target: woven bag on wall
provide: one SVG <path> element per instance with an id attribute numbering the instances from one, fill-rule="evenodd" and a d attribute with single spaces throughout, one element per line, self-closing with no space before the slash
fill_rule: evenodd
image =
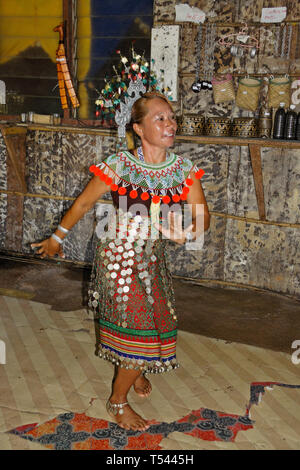
<path id="1" fill-rule="evenodd" d="M 269 107 L 274 108 L 278 108 L 280 105 L 280 103 L 285 103 L 285 107 L 288 107 L 290 104 L 290 95 L 291 85 L 290 78 L 286 76 L 280 77 L 271 78 L 269 82 L 268 95 L 268 103 Z"/>
<path id="2" fill-rule="evenodd" d="M 259 102 L 259 97 L 261 85 L 261 80 L 251 77 L 247 77 L 239 79 L 236 101 L 236 105 L 243 109 L 253 111 L 257 109 Z"/>
<path id="3" fill-rule="evenodd" d="M 235 99 L 235 92 L 232 77 L 230 74 L 227 74 L 225 78 L 221 79 L 213 78 L 212 81 L 213 93 L 215 105 L 224 102 L 234 101 Z"/>

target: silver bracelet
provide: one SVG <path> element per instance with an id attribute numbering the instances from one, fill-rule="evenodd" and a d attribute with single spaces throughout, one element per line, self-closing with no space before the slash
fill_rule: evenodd
<path id="1" fill-rule="evenodd" d="M 51 238 L 52 238 L 58 242 L 60 244 L 64 243 L 63 242 L 63 241 L 60 237 L 53 233 L 51 236 Z"/>
<path id="2" fill-rule="evenodd" d="M 60 225 L 58 225 L 58 230 L 59 230 L 65 234 L 66 234 L 70 231 L 69 230 L 65 228 Z"/>

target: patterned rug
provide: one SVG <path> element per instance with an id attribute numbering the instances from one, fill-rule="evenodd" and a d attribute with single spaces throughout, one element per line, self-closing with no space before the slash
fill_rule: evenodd
<path id="1" fill-rule="evenodd" d="M 173 432 L 180 432 L 203 440 L 233 442 L 238 432 L 253 428 L 253 422 L 250 418 L 250 409 L 253 404 L 258 405 L 265 390 L 278 386 L 292 388 L 300 388 L 300 385 L 291 385 L 274 382 L 253 382 L 250 387 L 250 400 L 244 416 L 235 415 L 203 408 L 199 409 L 176 421 L 169 423 L 152 421 L 147 431 L 127 431 L 121 428 L 116 424 L 103 419 L 96 419 L 80 413 L 64 413 L 42 424 L 34 423 L 15 428 L 9 432 L 31 441 L 38 443 L 52 450 L 163 450 L 159 443 Z"/>

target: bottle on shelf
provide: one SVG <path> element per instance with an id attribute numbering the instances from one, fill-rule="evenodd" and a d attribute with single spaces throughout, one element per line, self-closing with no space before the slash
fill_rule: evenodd
<path id="1" fill-rule="evenodd" d="M 267 107 L 265 103 L 263 103 L 262 107 L 261 107 L 259 115 L 258 130 L 258 137 L 263 138 L 271 138 L 272 124 L 272 114 L 271 109 Z"/>
<path id="2" fill-rule="evenodd" d="M 295 140 L 296 138 L 297 113 L 293 110 L 295 109 L 295 105 L 291 105 L 289 110 L 287 111 L 286 116 L 284 134 L 284 138 L 290 140 Z"/>
<path id="3" fill-rule="evenodd" d="M 286 113 L 284 108 L 285 104 L 286 103 L 280 103 L 280 107 L 277 110 L 275 114 L 273 129 L 273 138 L 276 139 L 283 139 L 284 137 L 285 124 L 286 118 Z"/>

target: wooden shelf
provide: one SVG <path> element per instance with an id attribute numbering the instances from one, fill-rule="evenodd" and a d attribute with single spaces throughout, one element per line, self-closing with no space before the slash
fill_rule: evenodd
<path id="1" fill-rule="evenodd" d="M 300 140 L 279 140 L 275 139 L 234 137 L 230 136 L 226 137 L 208 136 L 203 135 L 199 136 L 193 135 L 176 135 L 176 141 L 190 141 L 206 145 L 208 144 L 213 145 L 246 146 L 251 145 L 258 145 L 261 147 L 283 147 L 291 149 L 300 149 Z"/>
<path id="2" fill-rule="evenodd" d="M 260 220 L 266 220 L 265 211 L 264 194 L 262 168 L 261 161 L 261 148 L 271 147 L 275 148 L 300 149 L 300 141 L 296 140 L 283 140 L 258 138 L 228 137 L 185 135 L 176 135 L 176 142 L 191 142 L 200 145 L 245 146 L 249 148 L 254 180 L 258 209 Z M 26 133 L 26 129 L 65 132 L 69 132 L 115 136 L 117 131 L 112 129 L 65 126 L 50 126 L 34 124 L 18 124 L 16 125 L 7 124 L 0 126 L 2 133 L 9 148 L 9 154 L 18 176 L 20 176 L 17 165 L 17 159 L 15 153 L 10 147 L 8 139 L 16 135 Z M 25 192 L 26 186 L 24 180 L 19 178 L 22 191 Z"/>
<path id="3" fill-rule="evenodd" d="M 24 127 L 27 127 L 28 130 L 39 130 L 53 132 L 71 133 L 90 134 L 106 136 L 115 136 L 117 132 L 115 129 L 98 127 L 90 127 L 82 125 L 83 126 L 52 125 L 48 125 L 29 123 L 31 124 L 23 124 Z M 21 126 L 21 124 L 18 125 Z"/>
<path id="4" fill-rule="evenodd" d="M 264 195 L 263 178 L 261 160 L 261 147 L 283 148 L 290 149 L 300 149 L 300 141 L 296 140 L 281 140 L 273 139 L 253 138 L 231 137 L 199 136 L 183 135 L 176 135 L 176 141 L 178 142 L 183 141 L 194 142 L 200 145 L 212 145 L 235 146 L 247 146 L 249 150 L 251 161 L 255 187 L 258 210 L 260 220 L 266 220 L 265 209 Z"/>

